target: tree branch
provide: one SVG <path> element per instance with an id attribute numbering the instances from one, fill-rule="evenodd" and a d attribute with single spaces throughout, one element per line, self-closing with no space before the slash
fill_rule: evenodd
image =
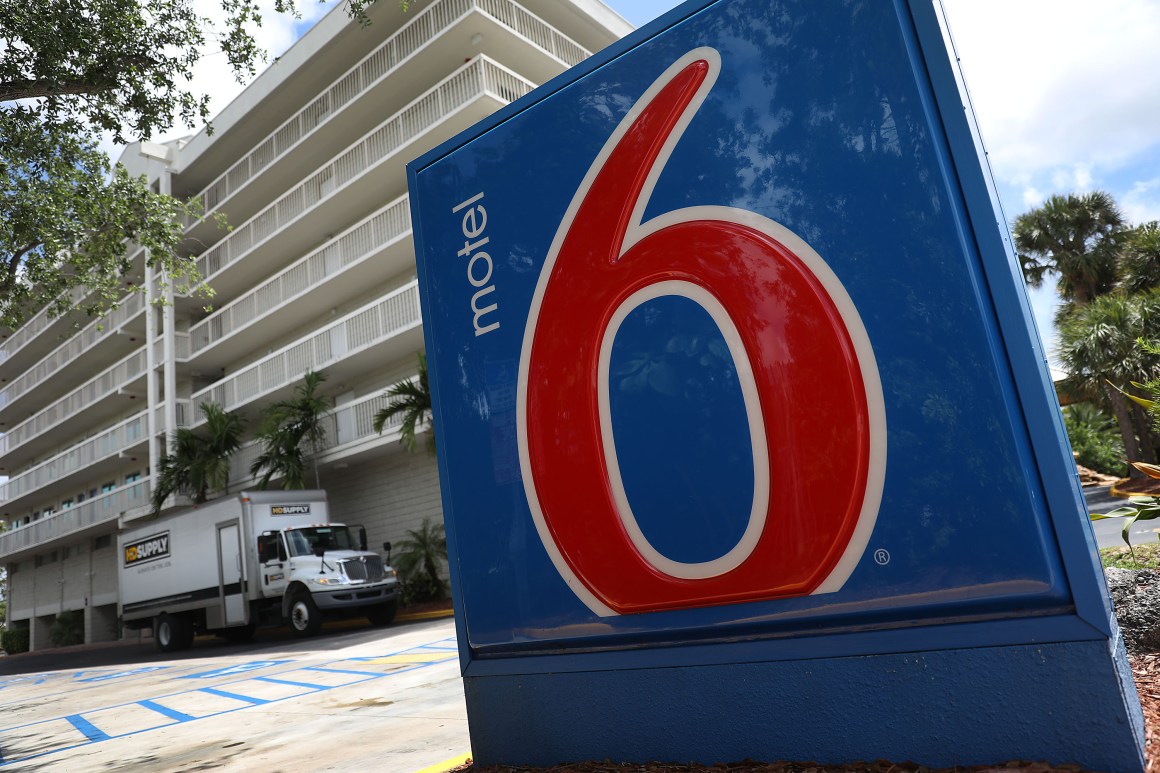
<path id="1" fill-rule="evenodd" d="M 119 85 L 118 77 L 123 71 L 132 67 L 150 67 L 159 65 L 159 60 L 145 55 L 133 55 L 119 58 L 98 72 L 92 73 L 87 77 L 78 77 L 62 79 L 44 78 L 28 78 L 0 82 L 0 102 L 43 97 L 100 93 L 116 89 Z"/>
<path id="2" fill-rule="evenodd" d="M 0 296 L 8 296 L 16 281 L 17 273 L 21 260 L 27 253 L 40 246 L 41 242 L 35 242 L 16 251 L 8 260 L 3 273 L 4 274 L 0 274 Z"/>

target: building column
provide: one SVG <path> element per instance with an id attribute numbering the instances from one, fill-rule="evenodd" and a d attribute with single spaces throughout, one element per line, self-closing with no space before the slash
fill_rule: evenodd
<path id="1" fill-rule="evenodd" d="M 47 615 L 45 616 L 33 616 L 30 620 L 29 652 L 50 648 L 51 642 L 49 632 L 55 615 Z"/>

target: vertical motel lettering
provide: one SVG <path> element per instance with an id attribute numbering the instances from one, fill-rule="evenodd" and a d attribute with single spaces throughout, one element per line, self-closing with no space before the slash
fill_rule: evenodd
<path id="1" fill-rule="evenodd" d="M 498 301 L 484 297 L 495 292 L 495 287 L 491 280 L 493 272 L 493 262 L 489 253 L 483 250 L 489 243 L 489 237 L 485 235 L 487 216 L 486 208 L 480 203 L 485 193 L 481 192 L 455 206 L 452 210 L 452 214 L 462 213 L 461 229 L 465 240 L 463 248 L 457 252 L 458 256 L 467 259 L 466 272 L 469 283 L 476 289 L 470 302 L 475 335 L 480 336 L 499 328 L 499 319 L 488 323 L 488 316 L 494 316 L 498 308 Z M 490 301 L 490 305 L 482 305 Z"/>

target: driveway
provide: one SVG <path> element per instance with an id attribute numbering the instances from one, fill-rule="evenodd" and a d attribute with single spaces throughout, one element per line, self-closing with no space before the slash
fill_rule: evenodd
<path id="1" fill-rule="evenodd" d="M 361 768 L 392 773 L 410 773 L 470 751 L 453 621 L 444 619 L 377 629 L 338 630 L 307 641 L 268 636 L 246 646 L 200 640 L 180 658 L 157 654 L 143 645 L 124 645 L 85 650 L 0 658 L 0 770 L 41 771 L 185 771 L 200 770 L 280 772 L 347 770 Z M 46 658 L 55 658 L 54 668 L 45 668 Z"/>

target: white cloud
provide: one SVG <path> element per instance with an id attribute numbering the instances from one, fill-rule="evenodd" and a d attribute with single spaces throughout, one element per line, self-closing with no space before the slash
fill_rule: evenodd
<path id="1" fill-rule="evenodd" d="M 1156 129 L 1160 124 L 1160 48 L 1160 3 L 1150 0 L 972 0 L 945 0 L 948 19 L 995 173 L 1011 183 L 1030 176 L 1061 172 L 1076 187 L 1088 187 L 1103 171 L 1118 169 L 1160 142 Z"/>
<path id="2" fill-rule="evenodd" d="M 1153 221 L 1160 221 L 1160 176 L 1152 179 L 1138 182 L 1125 194 L 1121 196 L 1119 200 L 1125 214 L 1131 222 L 1138 223 Z"/>

